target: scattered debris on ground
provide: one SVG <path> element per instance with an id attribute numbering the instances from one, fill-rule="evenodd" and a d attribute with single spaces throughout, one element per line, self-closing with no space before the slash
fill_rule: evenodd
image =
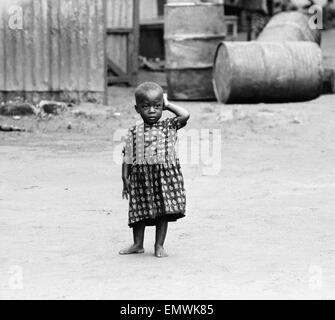
<path id="1" fill-rule="evenodd" d="M 12 132 L 14 131 L 19 132 L 23 132 L 27 131 L 25 129 L 10 125 L 0 125 L 0 131 L 7 132 Z"/>
<path id="2" fill-rule="evenodd" d="M 67 104 L 63 102 L 50 101 L 46 101 L 44 100 L 40 102 L 38 106 L 42 113 L 57 115 L 63 112 L 67 109 Z"/>
<path id="3" fill-rule="evenodd" d="M 35 107 L 31 104 L 26 102 L 16 101 L 9 101 L 5 103 L 3 102 L 0 107 L 0 115 L 7 116 L 20 116 L 33 115 L 37 113 L 37 111 Z"/>
<path id="4" fill-rule="evenodd" d="M 162 73 L 165 69 L 165 63 L 164 61 L 159 59 L 160 58 L 152 59 L 147 59 L 146 57 L 140 56 L 139 59 L 139 66 L 142 70 L 143 69 L 150 71 L 162 71 Z"/>

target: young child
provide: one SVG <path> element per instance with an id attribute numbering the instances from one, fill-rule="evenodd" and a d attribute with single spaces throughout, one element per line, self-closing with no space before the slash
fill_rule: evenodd
<path id="1" fill-rule="evenodd" d="M 187 110 L 169 102 L 160 86 L 151 82 L 145 82 L 137 87 L 135 94 L 136 103 L 135 108 L 143 120 L 141 124 L 134 126 L 128 131 L 123 152 L 122 176 L 123 182 L 123 198 L 129 199 L 129 225 L 133 230 L 134 243 L 129 248 L 119 251 L 121 255 L 143 253 L 144 230 L 146 226 L 156 226 L 155 257 L 166 257 L 167 255 L 163 247 L 169 222 L 174 221 L 185 216 L 185 206 L 186 202 L 184 184 L 179 161 L 176 155 L 175 148 L 177 137 L 177 130 L 185 126 L 190 116 Z M 175 114 L 175 117 L 160 120 L 165 109 Z"/>

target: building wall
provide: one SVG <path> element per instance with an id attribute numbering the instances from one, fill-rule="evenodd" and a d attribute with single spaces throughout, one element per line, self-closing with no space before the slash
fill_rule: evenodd
<path id="1" fill-rule="evenodd" d="M 156 19 L 158 16 L 163 15 L 162 9 L 164 4 L 167 3 L 186 3 L 184 2 L 191 3 L 201 2 L 218 3 L 223 4 L 225 0 L 139 0 L 140 2 L 140 21 L 142 21 Z"/>
<path id="2" fill-rule="evenodd" d="M 15 0 L 13 1 L 1 2 L 0 11 L 0 99 L 6 100 L 16 96 L 22 96 L 26 99 L 35 102 L 41 99 L 49 98 L 61 100 L 87 100 L 102 101 L 105 93 L 105 49 L 104 0 Z M 15 20 L 14 16 L 20 18 Z"/>
<path id="3" fill-rule="evenodd" d="M 158 9 L 157 0 L 139 0 L 140 2 L 140 22 L 142 21 L 154 19 L 158 17 Z"/>
<path id="4" fill-rule="evenodd" d="M 117 68 L 118 73 L 110 76 L 112 77 L 118 77 L 111 79 L 110 84 L 119 83 L 130 83 L 135 85 L 138 68 L 139 17 L 139 0 L 107 0 L 107 34 L 108 32 L 106 47 L 108 61 L 113 63 Z"/>
<path id="5" fill-rule="evenodd" d="M 120 28 L 129 29 L 133 28 L 133 0 L 107 0 L 107 28 L 117 29 Z M 127 65 L 128 61 L 127 57 L 128 45 L 128 33 L 124 33 L 120 32 L 108 36 L 107 41 L 107 53 L 110 58 L 125 72 L 127 72 Z"/>

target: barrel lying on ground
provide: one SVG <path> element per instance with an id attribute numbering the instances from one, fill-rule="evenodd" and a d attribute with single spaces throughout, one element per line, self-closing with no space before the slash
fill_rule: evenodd
<path id="1" fill-rule="evenodd" d="M 165 37 L 166 69 L 168 92 L 169 99 L 184 100 L 215 100 L 215 97 L 212 85 L 212 71 L 214 55 L 217 46 L 225 37 L 224 5 L 220 4 L 206 3 L 201 4 L 183 3 L 180 4 L 174 3 L 165 6 Z"/>
<path id="2" fill-rule="evenodd" d="M 322 91 L 322 77 L 323 73 L 321 48 L 313 42 L 254 42 L 222 42 L 218 47 L 215 56 L 213 75 L 214 90 L 218 101 L 225 103 L 245 103 L 268 102 L 290 102 L 311 100 L 319 96 Z"/>
<path id="3" fill-rule="evenodd" d="M 271 19 L 260 34 L 257 39 L 257 41 L 283 42 L 284 41 L 310 41 L 318 43 L 320 46 L 321 40 L 321 33 L 319 29 L 315 29 L 311 28 L 310 21 L 311 17 L 301 12 L 295 11 L 291 11 L 289 12 L 282 12 L 275 15 Z"/>

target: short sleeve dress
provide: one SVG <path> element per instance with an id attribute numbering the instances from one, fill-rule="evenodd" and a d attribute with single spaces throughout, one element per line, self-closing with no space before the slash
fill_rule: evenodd
<path id="1" fill-rule="evenodd" d="M 137 222 L 144 221 L 147 226 L 155 225 L 157 219 L 164 216 L 169 221 L 174 221 L 185 216 L 185 212 L 186 200 L 183 177 L 180 166 L 180 162 L 176 154 L 177 130 L 181 127 L 177 117 L 163 120 L 151 125 L 144 123 L 134 126 L 129 130 L 125 140 L 123 151 L 123 161 L 131 165 L 130 178 L 129 219 L 128 223 L 129 227 L 133 227 Z"/>

